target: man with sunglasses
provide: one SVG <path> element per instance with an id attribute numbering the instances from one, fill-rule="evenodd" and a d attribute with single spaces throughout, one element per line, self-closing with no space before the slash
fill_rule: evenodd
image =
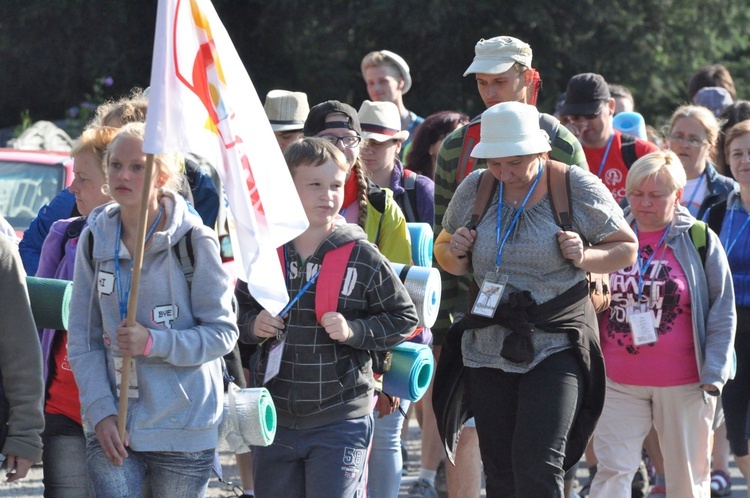
<path id="1" fill-rule="evenodd" d="M 560 110 L 561 119 L 568 127 L 573 126 L 577 129 L 590 170 L 600 178 L 610 190 L 619 204 L 625 197 L 625 181 L 629 167 L 637 159 L 644 155 L 658 150 L 657 146 L 651 143 L 615 130 L 613 125 L 616 103 L 605 80 L 601 75 L 593 73 L 584 73 L 573 76 L 568 82 L 565 101 Z"/>

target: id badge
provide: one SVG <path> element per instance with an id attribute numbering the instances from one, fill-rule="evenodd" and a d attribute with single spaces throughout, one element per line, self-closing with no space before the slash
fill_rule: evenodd
<path id="1" fill-rule="evenodd" d="M 269 348 L 268 361 L 264 377 L 263 384 L 265 384 L 275 377 L 279 373 L 280 369 L 283 352 L 285 345 L 285 339 L 281 338 L 274 341 Z"/>
<path id="2" fill-rule="evenodd" d="M 135 362 L 131 360 L 129 365 L 130 369 L 130 373 L 128 387 L 128 398 L 139 398 L 139 390 L 137 376 L 137 371 L 135 367 Z M 119 398 L 121 390 L 122 377 L 122 373 L 124 365 L 124 357 L 114 357 L 115 377 L 117 396 Z"/>
<path id="3" fill-rule="evenodd" d="M 652 312 L 646 308 L 638 306 L 634 306 L 629 311 L 628 318 L 633 336 L 633 341 L 636 346 L 651 344 L 657 341 L 657 335 Z"/>
<path id="4" fill-rule="evenodd" d="M 508 276 L 493 271 L 487 273 L 481 287 L 478 295 L 473 305 L 472 314 L 492 318 L 496 310 L 499 305 L 506 286 L 508 281 Z"/>

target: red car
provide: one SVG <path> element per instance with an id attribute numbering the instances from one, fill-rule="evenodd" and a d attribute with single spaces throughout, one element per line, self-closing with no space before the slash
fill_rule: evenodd
<path id="1" fill-rule="evenodd" d="M 61 190 L 70 185 L 73 179 L 73 164 L 69 152 L 35 151 L 0 148 L 0 212 L 13 227 L 19 237 L 37 215 L 40 208 L 54 198 Z"/>

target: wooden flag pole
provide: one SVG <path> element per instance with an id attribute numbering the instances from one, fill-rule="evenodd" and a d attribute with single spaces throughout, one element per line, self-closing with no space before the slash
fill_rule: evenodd
<path id="1" fill-rule="evenodd" d="M 147 158 L 142 192 L 135 250 L 135 258 L 132 272 L 131 283 L 125 322 L 127 327 L 135 325 L 137 311 L 138 295 L 146 234 L 148 211 L 148 202 L 152 187 L 153 163 L 154 158 L 153 154 L 147 154 Z M 125 442 L 126 419 L 127 415 L 129 385 L 131 369 L 133 368 L 131 355 L 124 355 L 123 360 L 120 388 L 118 419 L 118 430 L 121 441 Z"/>

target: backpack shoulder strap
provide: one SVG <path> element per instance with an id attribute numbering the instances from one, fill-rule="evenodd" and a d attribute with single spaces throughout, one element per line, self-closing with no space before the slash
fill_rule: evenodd
<path id="1" fill-rule="evenodd" d="M 570 193 L 569 166 L 557 161 L 548 160 L 546 165 L 547 169 L 548 191 L 556 224 L 564 230 L 572 230 L 573 226 L 572 207 Z"/>
<path id="2" fill-rule="evenodd" d="M 189 288 L 191 287 L 194 271 L 195 261 L 194 257 L 192 236 L 193 236 L 194 227 L 192 227 L 184 236 L 180 238 L 177 244 L 173 248 L 174 251 L 182 271 L 185 276 Z"/>
<path id="3" fill-rule="evenodd" d="M 539 122 L 540 128 L 546 132 L 549 138 L 549 142 L 550 146 L 553 146 L 557 136 L 559 130 L 560 122 L 554 117 L 544 113 L 539 113 Z"/>
<path id="4" fill-rule="evenodd" d="M 60 254 L 64 255 L 67 242 L 72 239 L 79 237 L 82 231 L 86 224 L 86 217 L 80 216 L 70 222 L 64 232 L 61 240 L 61 244 L 60 248 L 61 250 Z"/>
<path id="5" fill-rule="evenodd" d="M 701 262 L 705 267 L 707 249 L 708 233 L 708 225 L 704 222 L 696 220 L 690 228 L 689 233 L 691 239 L 700 256 Z"/>
<path id="6" fill-rule="evenodd" d="M 328 312 L 337 310 L 338 306 L 338 299 L 344 280 L 349 259 L 356 241 L 352 241 L 327 252 L 324 256 L 316 284 L 315 293 L 315 311 L 319 324 L 323 315 Z"/>
<path id="7" fill-rule="evenodd" d="M 417 208 L 416 185 L 418 174 L 412 170 L 404 169 L 403 185 L 406 192 L 403 203 L 404 207 L 404 214 L 407 222 L 418 222 L 417 212 Z"/>
<path id="8" fill-rule="evenodd" d="M 709 226 L 717 235 L 721 233 L 723 223 L 727 208 L 728 200 L 723 200 L 710 208 L 707 221 Z"/>
<path id="9" fill-rule="evenodd" d="M 488 168 L 481 173 L 473 205 L 469 226 L 469 230 L 475 230 L 479 223 L 486 213 L 490 205 L 493 196 L 499 182 Z"/>
<path id="10" fill-rule="evenodd" d="M 470 154 L 476 144 L 480 141 L 481 129 L 481 114 L 473 119 L 470 123 L 465 126 L 466 130 L 463 140 L 458 165 L 456 180 L 457 187 L 473 170 L 476 163 L 476 158 L 472 158 Z"/>
<path id="11" fill-rule="evenodd" d="M 629 170 L 632 165 L 638 158 L 636 151 L 636 137 L 622 132 L 621 139 L 621 154 L 626 167 Z"/>

